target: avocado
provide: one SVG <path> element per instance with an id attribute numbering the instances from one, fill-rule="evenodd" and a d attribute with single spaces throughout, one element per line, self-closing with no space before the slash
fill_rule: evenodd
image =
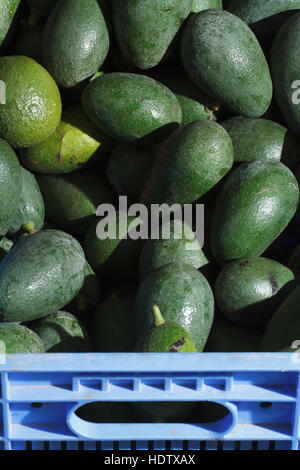
<path id="1" fill-rule="evenodd" d="M 21 196 L 17 212 L 10 226 L 9 231 L 10 234 L 14 234 L 22 230 L 32 232 L 36 232 L 42 229 L 44 224 L 45 208 L 43 198 L 34 175 L 27 170 L 21 167 Z"/>
<path id="2" fill-rule="evenodd" d="M 43 344 L 41 340 L 37 334 L 30 329 L 23 325 L 16 323 L 6 323 L 0 323 L 0 337 L 1 349 L 0 353 L 11 354 L 45 353 Z"/>
<path id="3" fill-rule="evenodd" d="M 265 119 L 259 118 L 255 119 L 238 116 L 227 120 L 221 123 L 231 137 L 234 150 L 234 158 L 235 162 L 248 162 L 259 159 L 273 161 L 281 161 L 288 166 L 293 166 L 296 161 L 300 162 L 300 147 L 298 142 L 292 133 L 288 131 L 285 127 L 275 122 Z"/>
<path id="4" fill-rule="evenodd" d="M 62 175 L 37 175 L 37 179 L 44 198 L 47 216 L 54 224 L 75 235 L 84 235 L 90 226 L 96 219 L 96 211 L 99 205 L 107 203 L 111 204 L 113 200 L 112 194 L 104 178 L 98 176 L 96 172 L 91 170 L 87 170 L 77 173 L 73 173 Z"/>
<path id="5" fill-rule="evenodd" d="M 173 93 L 165 86 L 157 81 L 143 75 L 127 73 L 108 73 L 91 81 L 84 90 L 82 96 L 82 102 L 83 108 L 89 118 L 102 130 L 117 140 L 144 145 L 150 145 L 162 141 L 174 130 L 178 127 L 182 120 L 182 113 L 179 102 Z"/>
<path id="6" fill-rule="evenodd" d="M 109 47 L 109 37 L 107 27 L 100 8 L 96 0 L 60 0 L 51 12 L 46 23 L 43 36 L 43 62 L 59 86 L 65 88 L 74 87 L 97 72 L 102 65 L 107 55 Z"/>
<path id="7" fill-rule="evenodd" d="M 192 11 L 193 12 L 197 13 L 199 12 L 208 9 L 222 9 L 222 0 L 193 0 L 194 6 L 193 4 Z"/>
<path id="8" fill-rule="evenodd" d="M 177 99 L 181 107 L 182 113 L 182 124 L 183 126 L 197 120 L 211 120 L 215 121 L 216 119 L 214 113 L 207 108 L 202 104 L 197 101 L 191 99 L 181 95 L 176 94 Z"/>
<path id="9" fill-rule="evenodd" d="M 101 290 L 99 282 L 97 277 L 95 273 L 92 268 L 86 260 L 84 272 L 85 277 L 83 285 L 81 289 L 74 299 L 70 303 L 67 308 L 78 315 L 82 314 L 83 315 L 90 312 L 98 303 L 100 299 L 101 294 Z"/>
<path id="10" fill-rule="evenodd" d="M 13 246 L 14 242 L 8 238 L 4 237 L 0 239 L 0 261 L 4 258 L 11 248 Z"/>
<path id="11" fill-rule="evenodd" d="M 65 311 L 58 311 L 46 317 L 31 323 L 30 327 L 41 339 L 44 345 L 45 351 L 49 353 L 76 353 L 91 352 L 91 342 L 85 327 L 81 324 L 75 316 Z"/>
<path id="12" fill-rule="evenodd" d="M 14 31 L 16 24 L 16 20 L 20 4 L 20 0 L 2 0 L 0 6 L 0 46 L 2 50 L 6 46 Z"/>
<path id="13" fill-rule="evenodd" d="M 109 156 L 107 167 L 107 176 L 116 196 L 126 195 L 131 203 L 137 203 L 148 177 L 158 151 L 159 146 L 145 147 L 137 147 L 123 143 L 118 143 Z"/>
<path id="14" fill-rule="evenodd" d="M 294 276 L 291 270 L 277 262 L 266 258 L 253 258 L 234 261 L 226 265 L 219 274 L 215 284 L 214 293 L 215 299 L 218 306 L 222 313 L 231 321 L 241 326 L 256 328 L 263 330 L 266 326 L 272 315 L 287 296 L 292 289 L 290 281 L 294 280 Z"/>
<path id="15" fill-rule="evenodd" d="M 296 231 L 299 235 L 300 231 L 300 203 L 297 208 L 296 212 L 291 224 L 292 229 Z M 293 171 L 295 177 L 298 183 L 299 186 L 300 182 L 300 162 Z"/>
<path id="16" fill-rule="evenodd" d="M 299 134 L 300 126 L 299 91 L 299 72 L 298 59 L 299 53 L 298 46 L 300 39 L 300 13 L 298 13 L 284 23 L 278 32 L 273 43 L 270 54 L 270 65 L 274 86 L 275 95 L 277 103 L 290 130 L 294 131 L 296 136 Z"/>
<path id="17" fill-rule="evenodd" d="M 40 318 L 60 309 L 72 300 L 80 290 L 84 281 L 85 257 L 80 245 L 72 236 L 57 230 L 43 230 L 33 235 L 20 237 L 18 241 L 11 249 L 2 261 L 0 267 L 0 321 L 24 322 Z"/>
<path id="18" fill-rule="evenodd" d="M 179 220 L 175 220 L 170 222 L 166 222 L 162 225 L 161 230 L 160 238 L 156 239 L 148 239 L 145 243 L 142 250 L 140 260 L 140 267 L 139 272 L 142 280 L 153 270 L 164 265 L 174 262 L 184 263 L 192 266 L 197 269 L 207 264 L 208 260 L 204 254 L 194 233 L 189 225 Z"/>
<path id="19" fill-rule="evenodd" d="M 192 9 L 193 0 L 147 0 L 147 2 L 142 2 L 139 0 L 125 0 L 119 1 L 113 0 L 112 4 L 113 10 L 113 24 L 118 44 L 124 57 L 129 63 L 142 70 L 145 70 L 157 66 L 161 61 L 167 52 L 175 36 Z"/>
<path id="20" fill-rule="evenodd" d="M 153 309 L 154 323 L 138 340 L 135 350 L 138 352 L 150 353 L 157 352 L 155 353 L 174 352 L 197 352 L 197 350 L 192 339 L 186 330 L 180 324 L 170 321 L 166 323 L 158 306 L 154 304 Z"/>
<path id="21" fill-rule="evenodd" d="M 232 142 L 228 134 L 220 124 L 209 121 L 195 121 L 177 130 L 163 145 L 155 161 L 141 198 L 146 204 L 163 203 L 171 205 L 175 203 L 183 205 L 194 202 L 206 193 L 221 180 L 226 173 L 231 169 L 234 159 Z"/>
<path id="22" fill-rule="evenodd" d="M 292 291 L 273 315 L 265 330 L 261 343 L 261 351 L 266 352 L 276 352 L 300 339 L 299 303 L 300 295 L 300 285 Z"/>
<path id="23" fill-rule="evenodd" d="M 214 300 L 212 291 L 207 281 L 203 275 L 193 267 L 182 263 L 170 263 L 154 270 L 144 279 L 140 285 L 135 302 L 135 313 L 137 337 L 141 336 L 153 323 L 153 305 L 157 304 L 164 313 L 164 317 L 167 322 L 172 321 L 178 323 L 186 329 L 191 336 L 196 347 L 199 352 L 203 350 L 212 324 L 214 311 Z"/>
<path id="24" fill-rule="evenodd" d="M 222 262 L 247 257 L 256 257 L 263 253 L 266 249 L 280 234 L 288 224 L 295 213 L 299 199 L 299 189 L 296 179 L 290 170 L 280 162 L 256 160 L 251 162 L 242 164 L 235 169 L 228 177 L 222 186 L 217 198 L 210 238 L 212 251 L 214 258 Z"/>
<path id="25" fill-rule="evenodd" d="M 259 352 L 262 333 L 257 330 L 240 326 L 232 322 L 219 313 L 215 315 L 213 324 L 205 347 L 204 352 L 223 353 Z"/>
<path id="26" fill-rule="evenodd" d="M 134 229 L 137 233 L 141 224 L 141 220 L 133 216 L 129 216 L 125 213 L 109 213 L 107 217 L 103 218 L 91 225 L 86 234 L 83 244 L 84 250 L 88 261 L 96 272 L 102 277 L 123 280 L 133 279 L 137 278 L 140 253 L 143 245 L 143 239 L 132 239 L 130 235 Z M 99 230 L 102 236 L 98 235 Z"/>
<path id="27" fill-rule="evenodd" d="M 41 28 L 32 30 L 30 29 L 21 30 L 15 35 L 15 39 L 14 43 L 13 48 L 14 55 L 20 55 L 29 57 L 33 59 L 39 63 L 42 63 L 42 43 L 43 29 Z"/>
<path id="28" fill-rule="evenodd" d="M 128 299 L 121 299 L 116 295 L 113 294 L 111 298 L 100 303 L 95 310 L 92 317 L 91 332 L 94 352 L 110 352 L 114 353 L 121 352 L 133 352 L 136 338 L 135 337 L 135 324 L 133 312 L 133 302 L 132 298 Z"/>
<path id="29" fill-rule="evenodd" d="M 39 143 L 46 139 L 54 132 L 58 125 L 61 117 L 61 100 L 59 91 L 57 86 L 53 79 L 43 67 L 31 58 L 23 56 L 7 56 L 5 57 L 0 57 L 0 79 L 5 83 L 6 95 L 6 104 L 0 104 L 0 112 L 1 116 L 0 125 L 0 136 L 15 148 L 28 147 Z"/>
<path id="30" fill-rule="evenodd" d="M 4 236 L 7 232 L 10 226 L 17 214 L 18 207 L 20 203 L 22 185 L 21 178 L 21 168 L 17 157 L 15 153 L 8 143 L 1 139 L 0 140 L 0 179 L 1 183 L 0 188 L 0 236 Z"/>
<path id="31" fill-rule="evenodd" d="M 182 63 L 187 73 L 197 86 L 236 114 L 240 114 L 247 117 L 260 117 L 266 112 L 270 104 L 272 96 L 272 83 L 267 62 L 259 44 L 251 29 L 242 20 L 228 12 L 223 10 L 210 9 L 192 15 L 188 20 L 183 32 L 181 46 L 181 55 Z"/>

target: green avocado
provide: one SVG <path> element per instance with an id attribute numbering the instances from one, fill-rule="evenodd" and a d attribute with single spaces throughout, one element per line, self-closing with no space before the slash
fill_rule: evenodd
<path id="1" fill-rule="evenodd" d="M 37 175 L 37 179 L 44 198 L 47 217 L 56 225 L 60 226 L 62 229 L 75 235 L 84 235 L 96 218 L 96 211 L 99 205 L 104 204 L 111 204 L 113 201 L 113 196 L 105 180 L 94 171 L 89 170 L 63 175 Z"/>
<path id="2" fill-rule="evenodd" d="M 150 172 L 159 148 L 158 146 L 148 147 L 137 147 L 123 143 L 118 143 L 113 150 L 108 159 L 107 172 L 108 179 L 116 195 L 119 196 L 126 195 L 129 199 L 131 203 L 137 203 Z"/>
<path id="3" fill-rule="evenodd" d="M 112 148 L 112 139 L 101 131 L 88 120 L 85 114 L 79 106 L 73 106 L 63 109 L 62 119 L 54 133 L 45 141 L 37 145 L 21 150 L 20 155 L 21 162 L 28 168 L 36 173 L 56 174 L 69 173 L 80 169 L 85 166 L 90 166 L 103 160 Z"/>
<path id="4" fill-rule="evenodd" d="M 22 184 L 21 196 L 17 212 L 15 217 L 9 228 L 9 233 L 14 234 L 22 230 L 30 232 L 36 232 L 42 229 L 44 224 L 45 208 L 44 201 L 37 182 L 33 174 L 21 167 L 21 186 Z"/>
<path id="5" fill-rule="evenodd" d="M 2 0 L 0 4 L 0 46 L 1 48 L 7 45 L 8 40 L 10 39 L 15 28 L 16 19 L 20 3 L 20 0 Z"/>
<path id="6" fill-rule="evenodd" d="M 232 167 L 234 157 L 232 143 L 228 134 L 222 126 L 214 122 L 208 121 L 195 121 L 179 129 L 171 135 L 161 148 L 148 179 L 141 199 L 148 204 L 157 204 L 165 203 L 171 205 L 175 203 L 183 205 L 194 202 L 215 186 Z"/>
<path id="7" fill-rule="evenodd" d="M 238 260 L 226 265 L 219 274 L 215 284 L 214 292 L 216 303 L 223 314 L 231 321 L 241 326 L 264 329 L 273 314 L 291 290 L 290 284 L 295 285 L 289 282 L 295 278 L 291 270 L 277 262 L 266 258 L 252 258 L 248 259 Z"/>
<path id="8" fill-rule="evenodd" d="M 288 166 L 293 165 L 295 161 L 300 162 L 300 147 L 298 142 L 292 133 L 288 131 L 285 127 L 275 122 L 265 119 L 258 118 L 254 119 L 241 116 L 225 120 L 222 125 L 231 137 L 234 149 L 234 158 L 235 162 L 249 162 L 255 160 L 281 161 Z"/>
<path id="9" fill-rule="evenodd" d="M 153 308 L 154 324 L 146 330 L 146 331 L 138 340 L 135 350 L 138 352 L 150 353 L 157 352 L 155 353 L 174 352 L 197 352 L 197 350 L 192 339 L 186 330 L 180 324 L 170 321 L 166 323 L 158 306 L 154 304 Z"/>
<path id="10" fill-rule="evenodd" d="M 175 36 L 192 9 L 193 0 L 149 0 L 145 1 L 135 0 L 123 0 L 121 1 L 113 0 L 112 4 L 113 8 L 113 20 L 114 28 L 118 44 L 125 59 L 131 64 L 140 69 L 145 70 L 157 66 L 161 61 L 165 55 Z"/>
<path id="11" fill-rule="evenodd" d="M 85 257 L 80 245 L 74 238 L 63 232 L 55 230 L 44 230 L 33 235 L 21 237 L 1 262 L 0 267 L 0 321 L 24 322 L 43 317 L 60 309 L 73 299 L 81 289 L 84 279 Z"/>
<path id="12" fill-rule="evenodd" d="M 161 230 L 160 238 L 147 240 L 144 245 L 141 253 L 140 262 L 140 278 L 143 279 L 153 270 L 164 265 L 174 262 L 184 263 L 192 266 L 197 269 L 207 264 L 208 260 L 204 254 L 194 233 L 189 225 L 179 220 L 175 220 L 170 223 L 166 222 L 162 225 Z"/>
<path id="13" fill-rule="evenodd" d="M 15 153 L 8 143 L 1 139 L 0 140 L 0 179 L 1 183 L 0 188 L 0 236 L 4 236 L 7 232 L 10 226 L 17 214 L 17 211 L 20 203 L 22 186 L 21 175 L 21 168 L 17 157 Z"/>
<path id="14" fill-rule="evenodd" d="M 214 312 L 214 300 L 212 291 L 207 281 L 203 275 L 193 267 L 182 263 L 170 263 L 154 270 L 142 281 L 137 294 L 135 304 L 135 312 L 137 337 L 141 336 L 153 323 L 153 307 L 156 303 L 164 313 L 164 317 L 167 322 L 171 321 L 179 324 L 186 329 L 191 336 L 196 347 L 199 352 L 203 350 L 212 324 Z"/>
<path id="15" fill-rule="evenodd" d="M 0 239 L 0 261 L 3 259 L 13 246 L 14 242 L 8 238 L 4 237 Z"/>
<path id="16" fill-rule="evenodd" d="M 218 194 L 210 238 L 212 251 L 214 258 L 222 262 L 247 257 L 256 257 L 263 253 L 266 249 L 280 234 L 288 224 L 295 213 L 299 199 L 299 189 L 296 179 L 290 170 L 280 162 L 255 160 L 249 163 L 242 164 L 229 175 Z"/>
<path id="17" fill-rule="evenodd" d="M 251 29 L 242 20 L 226 11 L 222 10 L 211 9 L 192 15 L 189 19 L 182 34 L 181 51 L 182 63 L 187 73 L 197 86 L 235 113 L 250 117 L 260 117 L 266 112 L 270 104 L 272 96 L 272 83 L 267 62 L 259 44 Z"/>
<path id="18" fill-rule="evenodd" d="M 300 285 L 294 289 L 277 310 L 272 317 L 265 330 L 261 343 L 261 351 L 268 352 L 276 352 L 290 345 L 295 341 L 299 341 L 300 337 L 300 321 L 299 312 L 300 290 Z"/>
<path id="19" fill-rule="evenodd" d="M 69 309 L 73 312 L 77 314 L 85 314 L 90 312 L 98 303 L 100 299 L 101 294 L 101 290 L 99 282 L 97 277 L 91 266 L 86 262 L 84 273 L 85 277 L 83 286 L 77 295 L 67 307 Z"/>
<path id="20" fill-rule="evenodd" d="M 58 85 L 64 88 L 69 88 L 75 86 L 94 74 L 100 69 L 107 55 L 109 47 L 109 37 L 107 27 L 100 8 L 96 0 L 60 0 L 53 9 L 48 19 L 44 30 L 43 39 L 43 62 L 46 67 L 54 78 Z"/>
<path id="21" fill-rule="evenodd" d="M 111 278 L 119 280 L 135 279 L 138 275 L 138 269 L 140 254 L 143 244 L 143 240 L 139 239 L 134 239 L 129 235 L 136 235 L 140 233 L 141 220 L 133 216 L 129 216 L 125 213 L 116 213 L 112 212 L 98 221 L 91 225 L 86 234 L 83 244 L 84 250 L 88 261 L 96 272 L 101 276 L 105 278 Z"/>
<path id="22" fill-rule="evenodd" d="M 298 59 L 299 55 L 300 31 L 300 12 L 288 20 L 282 27 L 277 34 L 273 43 L 270 54 L 270 66 L 273 79 L 275 95 L 277 103 L 289 128 L 298 135 L 300 130 L 299 83 L 300 68 Z"/>
<path id="23" fill-rule="evenodd" d="M 121 352 L 133 352 L 136 339 L 135 336 L 135 324 L 133 312 L 133 299 L 120 299 L 116 296 L 113 295 L 111 298 L 100 303 L 94 311 L 91 326 L 91 333 L 93 344 L 93 348 L 94 352 L 110 352 L 114 353 Z"/>
<path id="24" fill-rule="evenodd" d="M 1 347 L 0 354 L 18 354 L 39 353 L 43 353 L 45 352 L 43 344 L 41 340 L 37 334 L 33 331 L 25 326 L 17 323 L 8 323 L 0 323 L 0 339 Z"/>
<path id="25" fill-rule="evenodd" d="M 193 0 L 194 5 L 193 6 L 192 11 L 196 13 L 208 9 L 222 9 L 222 0 Z"/>
<path id="26" fill-rule="evenodd" d="M 90 119 L 102 130 L 117 140 L 143 145 L 151 145 L 164 139 L 182 123 L 182 113 L 180 105 L 174 94 L 165 86 L 157 81 L 143 75 L 128 73 L 108 73 L 91 81 L 84 90 L 82 96 L 82 103 L 84 110 Z"/>
<path id="27" fill-rule="evenodd" d="M 76 317 L 69 313 L 64 311 L 58 311 L 46 317 L 31 323 L 30 327 L 41 339 L 44 345 L 45 351 L 49 353 L 76 353 L 91 352 L 91 342 L 85 327 L 80 323 Z"/>
<path id="28" fill-rule="evenodd" d="M 28 147 L 39 143 L 48 138 L 56 129 L 60 121 L 62 108 L 60 94 L 57 85 L 49 73 L 42 66 L 32 59 L 24 56 L 7 56 L 5 57 L 0 57 L 0 80 L 5 83 L 6 96 L 4 104 L 0 99 L 0 136 L 14 147 Z"/>

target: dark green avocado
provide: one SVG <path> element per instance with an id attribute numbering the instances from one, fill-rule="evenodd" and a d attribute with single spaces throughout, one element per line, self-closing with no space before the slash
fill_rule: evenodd
<path id="1" fill-rule="evenodd" d="M 17 323 L 9 323 L 5 322 L 0 324 L 0 339 L 1 347 L 0 354 L 14 354 L 43 353 L 45 352 L 45 350 L 42 342 L 38 335 L 33 331 L 25 326 Z"/>
<path id="2" fill-rule="evenodd" d="M 10 40 L 15 28 L 17 16 L 20 4 L 20 0 L 2 0 L 0 4 L 0 47 L 1 49 L 7 46 L 8 41 Z"/>

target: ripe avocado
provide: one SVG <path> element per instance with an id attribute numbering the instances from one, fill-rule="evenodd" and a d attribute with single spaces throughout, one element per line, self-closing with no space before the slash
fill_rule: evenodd
<path id="1" fill-rule="evenodd" d="M 158 306 L 154 304 L 153 308 L 154 324 L 146 330 L 146 331 L 138 340 L 135 350 L 139 352 L 151 353 L 155 352 L 159 353 L 170 352 L 197 352 L 197 350 L 192 339 L 186 330 L 179 324 L 171 321 L 166 322 L 163 317 Z"/>
<path id="2" fill-rule="evenodd" d="M 106 203 L 111 204 L 113 201 L 113 196 L 105 180 L 92 170 L 87 170 L 63 175 L 37 175 L 37 179 L 44 198 L 47 216 L 54 224 L 59 226 L 66 231 L 76 235 L 84 235 L 95 219 L 97 207 L 101 204 Z"/>
<path id="3" fill-rule="evenodd" d="M 192 266 L 197 269 L 207 264 L 208 261 L 203 252 L 195 235 L 189 225 L 179 220 L 175 220 L 170 223 L 164 223 L 161 228 L 161 234 L 159 239 L 148 239 L 145 243 L 142 250 L 140 260 L 140 267 L 139 271 L 141 279 L 144 279 L 152 270 L 172 262 L 181 262 Z"/>
<path id="4" fill-rule="evenodd" d="M 81 289 L 84 279 L 85 257 L 80 245 L 74 238 L 63 232 L 55 230 L 44 230 L 33 235 L 21 237 L 1 262 L 0 269 L 0 320 L 22 322 L 40 318 L 60 309 L 73 299 Z"/>
<path id="5" fill-rule="evenodd" d="M 159 305 L 166 321 L 173 321 L 178 323 L 186 329 L 191 336 L 194 343 L 199 352 L 203 350 L 212 324 L 214 311 L 214 300 L 212 291 L 207 281 L 203 275 L 193 267 L 182 263 L 171 263 L 154 270 L 142 281 L 137 294 L 135 302 L 135 312 L 137 337 L 141 336 L 153 323 L 153 305 Z"/>
<path id="6" fill-rule="evenodd" d="M 140 69 L 145 70 L 157 66 L 164 57 L 176 34 L 191 11 L 193 0 L 149 0 L 145 1 L 135 0 L 123 0 L 121 1 L 113 0 L 112 4 L 113 10 L 113 24 L 118 44 L 125 59 L 131 64 Z"/>
<path id="7" fill-rule="evenodd" d="M 17 212 L 15 217 L 9 228 L 9 233 L 14 234 L 18 232 L 22 229 L 27 232 L 36 232 L 42 229 L 44 224 L 45 208 L 44 201 L 37 182 L 33 174 L 21 167 L 21 184 L 22 188 L 21 192 L 21 196 Z"/>
<path id="8" fill-rule="evenodd" d="M 171 135 L 161 148 L 155 161 L 141 198 L 146 204 L 163 203 L 171 205 L 175 203 L 183 205 L 194 202 L 206 193 L 221 180 L 226 173 L 231 169 L 234 159 L 232 142 L 228 134 L 222 126 L 214 122 L 208 121 L 195 121 L 179 129 Z"/>
<path id="9" fill-rule="evenodd" d="M 193 12 L 197 13 L 204 10 L 209 9 L 222 9 L 222 0 L 193 0 L 194 4 L 192 10 Z"/>
<path id="10" fill-rule="evenodd" d="M 56 129 L 60 120 L 61 114 L 61 100 L 59 91 L 57 86 L 53 79 L 43 67 L 31 58 L 23 56 L 8 56 L 4 57 L 0 57 L 0 79 L 6 84 L 6 104 L 0 104 L 0 112 L 1 116 L 0 125 L 0 136 L 14 147 L 26 147 L 37 144 L 48 138 Z"/>
<path id="11" fill-rule="evenodd" d="M 108 73 L 91 81 L 84 90 L 82 96 L 83 109 L 91 120 L 106 133 L 118 140 L 143 145 L 151 145 L 164 139 L 182 123 L 182 113 L 179 102 L 173 93 L 165 86 L 157 81 L 143 75 L 128 73 Z"/>
<path id="12" fill-rule="evenodd" d="M 33 331 L 25 326 L 17 323 L 8 323 L 0 323 L 0 342 L 4 344 L 4 350 L 1 349 L 0 353 L 13 354 L 41 353 L 45 352 L 43 344 L 41 340 L 37 334 Z"/>
<path id="13" fill-rule="evenodd" d="M 299 95 L 299 76 L 300 70 L 298 65 L 300 33 L 300 12 L 285 22 L 277 34 L 273 43 L 270 54 L 270 64 L 273 80 L 276 100 L 289 128 L 298 136 L 300 129 L 300 118 Z"/>
<path id="14" fill-rule="evenodd" d="M 58 311 L 46 317 L 36 321 L 30 324 L 30 328 L 40 337 L 44 345 L 45 351 L 49 353 L 76 353 L 91 352 L 91 342 L 85 327 L 80 323 L 76 317 L 69 313 L 64 311 Z"/>
<path id="15" fill-rule="evenodd" d="M 221 312 L 233 322 L 241 326 L 264 329 L 273 314 L 291 290 L 292 290 L 291 281 L 295 278 L 291 270 L 277 262 L 266 258 L 252 258 L 248 259 L 238 260 L 226 265 L 220 273 L 217 278 L 214 290 L 215 300 Z"/>
<path id="16" fill-rule="evenodd" d="M 0 189 L 0 236 L 4 236 L 7 232 L 17 213 L 18 207 L 20 203 L 22 185 L 21 178 L 21 168 L 17 157 L 15 153 L 8 143 L 1 139 L 0 140 L 0 182 L 1 180 Z"/>
<path id="17" fill-rule="evenodd" d="M 263 253 L 266 249 L 280 234 L 288 224 L 295 213 L 299 199 L 299 189 L 296 179 L 289 169 L 280 162 L 255 160 L 249 163 L 242 164 L 229 175 L 218 194 L 210 238 L 213 257 L 222 262 L 247 257 L 256 257 Z"/>
<path id="18" fill-rule="evenodd" d="M 109 47 L 109 37 L 107 27 L 100 8 L 96 0 L 60 0 L 53 9 L 48 19 L 44 30 L 43 39 L 43 62 L 59 86 L 66 88 L 74 87 L 98 71 L 102 65 L 107 55 Z"/>
<path id="19" fill-rule="evenodd" d="M 0 46 L 2 50 L 7 44 L 11 37 L 15 27 L 17 15 L 20 3 L 20 0 L 2 0 L 0 6 Z"/>
<path id="20" fill-rule="evenodd" d="M 272 83 L 267 62 L 255 36 L 248 26 L 237 17 L 224 10 L 215 10 L 211 9 L 192 15 L 188 20 L 182 35 L 181 52 L 182 63 L 190 78 L 205 92 L 219 101 L 236 114 L 240 114 L 249 117 L 259 117 L 266 112 L 270 104 L 272 96 Z"/>

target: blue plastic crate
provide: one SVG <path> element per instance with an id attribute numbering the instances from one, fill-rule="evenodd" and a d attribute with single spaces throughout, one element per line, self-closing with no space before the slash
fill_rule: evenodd
<path id="1" fill-rule="evenodd" d="M 172 354 L 72 354 L 16 355 L 0 356 L 0 425 L 0 449 L 51 449 L 156 450 L 234 450 L 298 449 L 300 438 L 300 422 L 299 418 L 300 402 L 300 361 L 296 355 L 287 353 L 265 354 Z M 74 413 L 82 405 L 95 401 L 125 402 L 144 401 L 209 401 L 221 404 L 229 410 L 228 415 L 220 421 L 211 423 L 142 423 L 98 424 L 85 422 Z"/>

